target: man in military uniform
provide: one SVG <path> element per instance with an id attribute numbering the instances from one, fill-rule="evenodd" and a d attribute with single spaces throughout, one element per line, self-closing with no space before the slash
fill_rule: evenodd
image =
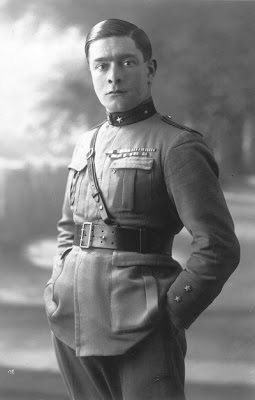
<path id="1" fill-rule="evenodd" d="M 62 217 L 58 225 L 58 244 L 59 254 L 55 259 L 52 276 L 45 289 L 46 308 L 58 362 L 71 399 L 143 400 L 184 399 L 184 359 L 186 350 L 185 331 L 216 297 L 239 262 L 239 246 L 234 231 L 233 223 L 218 182 L 218 168 L 200 133 L 172 121 L 170 117 L 160 115 L 155 109 L 151 95 L 151 86 L 156 70 L 156 62 L 152 57 L 151 44 L 146 34 L 136 26 L 122 20 L 110 19 L 96 24 L 87 36 L 85 50 L 96 94 L 106 110 L 107 120 L 84 134 L 77 145 L 70 164 Z M 183 269 L 170 255 L 174 236 L 180 232 L 184 225 L 193 237 L 190 257 Z"/>

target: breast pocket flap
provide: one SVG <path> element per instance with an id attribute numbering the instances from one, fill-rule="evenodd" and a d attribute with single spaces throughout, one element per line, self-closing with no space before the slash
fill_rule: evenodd
<path id="1" fill-rule="evenodd" d="M 68 165 L 68 169 L 72 169 L 76 171 L 80 171 L 79 172 L 83 170 L 87 166 L 87 162 L 86 155 L 83 159 L 79 159 L 79 158 L 72 160 L 70 164 Z"/>

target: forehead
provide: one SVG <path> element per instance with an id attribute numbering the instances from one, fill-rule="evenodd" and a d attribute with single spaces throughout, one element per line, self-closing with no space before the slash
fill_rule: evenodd
<path id="1" fill-rule="evenodd" d="M 117 58 L 127 54 L 136 56 L 137 58 L 142 59 L 143 57 L 141 50 L 136 47 L 134 40 L 128 37 L 122 37 L 112 36 L 114 37 L 109 37 L 101 39 L 96 40 L 90 44 L 89 51 L 89 61 L 92 62 L 97 59 L 103 58 L 110 59 Z"/>

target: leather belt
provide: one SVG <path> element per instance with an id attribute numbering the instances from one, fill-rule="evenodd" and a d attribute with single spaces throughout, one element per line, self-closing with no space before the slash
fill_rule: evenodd
<path id="1" fill-rule="evenodd" d="M 128 228 L 105 225 L 99 225 L 89 222 L 85 222 L 82 224 L 76 224 L 74 232 L 74 240 L 73 244 L 85 249 L 94 248 L 98 248 L 118 250 L 129 251 L 143 253 L 158 253 L 171 255 L 172 245 L 174 236 L 170 236 L 165 232 L 158 230 L 139 228 Z"/>

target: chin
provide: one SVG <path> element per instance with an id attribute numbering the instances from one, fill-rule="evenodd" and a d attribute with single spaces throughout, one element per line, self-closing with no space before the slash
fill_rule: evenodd
<path id="1" fill-rule="evenodd" d="M 127 110 L 126 106 L 124 104 L 120 103 L 116 103 L 114 104 L 108 104 L 106 107 L 108 111 L 112 113 L 115 112 L 122 112 Z"/>
<path id="2" fill-rule="evenodd" d="M 135 107 L 135 105 L 133 105 L 127 102 L 123 101 L 122 102 L 119 98 L 119 101 L 114 101 L 102 103 L 105 108 L 106 108 L 108 112 L 112 113 L 117 112 L 124 112 L 129 110 Z"/>
<path id="3" fill-rule="evenodd" d="M 123 112 L 127 111 L 128 109 L 128 108 L 121 106 L 117 106 L 119 107 L 107 108 L 107 109 L 110 113 Z"/>

